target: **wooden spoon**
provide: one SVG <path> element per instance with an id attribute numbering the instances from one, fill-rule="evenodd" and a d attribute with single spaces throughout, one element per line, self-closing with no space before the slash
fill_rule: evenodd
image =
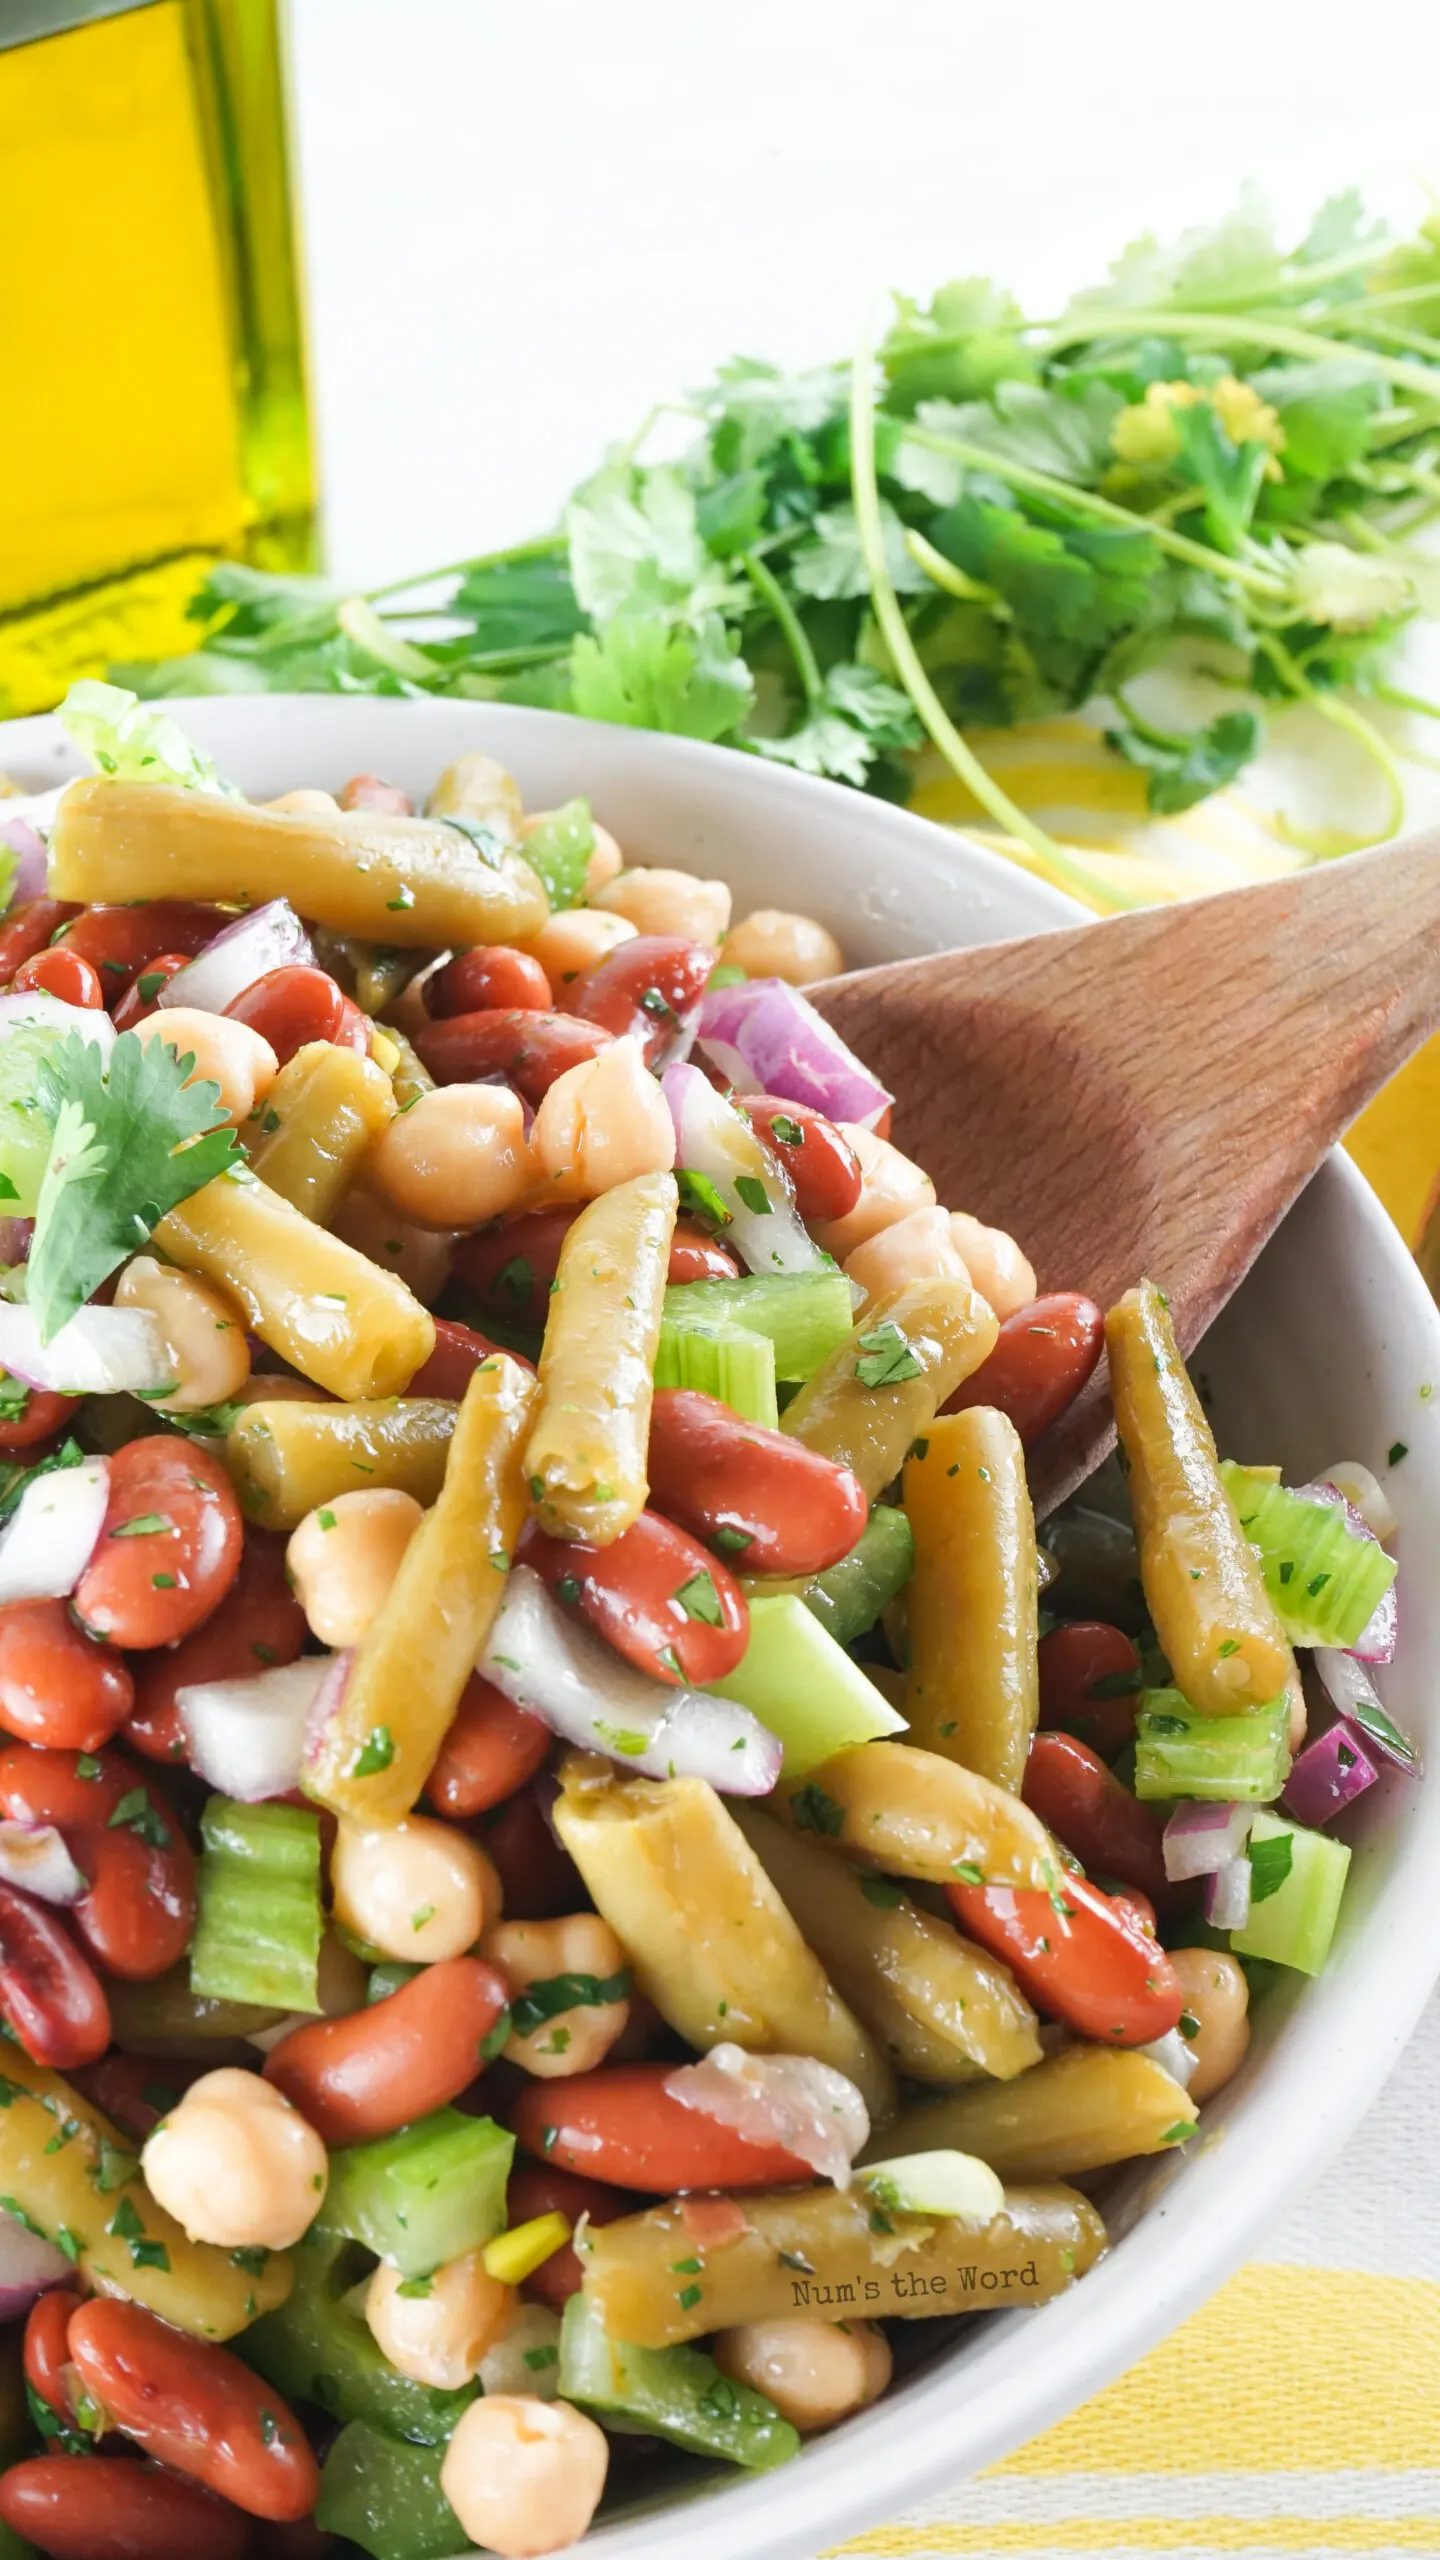
<path id="1" fill-rule="evenodd" d="M 1040 1290 L 1080 1290 L 1106 1308 L 1142 1275 L 1167 1290 L 1182 1348 L 1192 1350 L 1332 1144 L 1440 1020 L 1440 832 L 1255 886 L 1013 942 L 870 968 L 808 990 L 830 1022 L 896 1094 L 894 1140 L 932 1173 L 939 1199 L 1013 1232 L 1035 1266 Z M 1037 1508 L 1049 1511 L 1084 1479 L 1107 1449 L 1113 1431 L 1104 1368 L 1030 1453 Z"/>

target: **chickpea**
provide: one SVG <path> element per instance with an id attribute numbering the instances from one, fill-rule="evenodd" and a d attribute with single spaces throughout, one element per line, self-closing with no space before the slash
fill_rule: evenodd
<path id="1" fill-rule="evenodd" d="M 890 2347 L 882 2332 L 865 2322 L 828 2323 L 815 2318 L 781 2317 L 738 2326 L 721 2333 L 714 2347 L 715 2360 L 730 2379 L 760 2391 L 801 2434 L 829 2428 L 868 2405 L 886 2389 L 893 2369 Z"/>
<path id="2" fill-rule="evenodd" d="M 330 1222 L 332 1231 L 381 1267 L 395 1272 L 427 1307 L 438 1298 L 450 1275 L 456 1231 L 441 1231 L 416 1225 L 398 1216 L 393 1207 L 363 1186 L 351 1188 Z"/>
<path id="3" fill-rule="evenodd" d="M 311 1511 L 291 1534 L 286 1553 L 287 1568 L 312 1633 L 325 1645 L 341 1651 L 360 1642 L 394 1583 L 404 1554 L 423 1517 L 422 1506 L 410 1494 L 390 1487 L 346 1492 Z"/>
<path id="4" fill-rule="evenodd" d="M 438 1231 L 473 1228 L 515 1206 L 526 1189 L 533 1170 L 525 1140 L 523 1108 L 519 1096 L 505 1087 L 483 1084 L 456 1084 L 421 1095 L 409 1109 L 398 1114 L 374 1140 L 366 1160 L 367 1181 L 392 1205 L 417 1224 Z"/>
<path id="5" fill-rule="evenodd" d="M 135 1026 L 135 1035 L 145 1046 L 156 1040 L 175 1051 L 179 1059 L 193 1053 L 194 1064 L 185 1082 L 211 1081 L 219 1086 L 221 1111 L 235 1124 L 243 1123 L 268 1091 L 278 1072 L 278 1058 L 269 1043 L 248 1025 L 201 1009 L 178 1006 L 154 1013 Z"/>
<path id="6" fill-rule="evenodd" d="M 330 792 L 316 788 L 304 787 L 292 790 L 260 805 L 269 811 L 282 814 L 331 815 L 339 813 L 342 804 Z"/>
<path id="7" fill-rule="evenodd" d="M 459 2390 L 475 2375 L 485 2354 L 504 2337 L 516 2300 L 515 2290 L 488 2275 L 478 2248 L 436 2269 L 422 2293 L 401 2291 L 405 2281 L 397 2268 L 383 2262 L 375 2271 L 366 2294 L 364 2316 L 371 2332 L 391 2366 L 411 2380 L 437 2390 Z"/>
<path id="8" fill-rule="evenodd" d="M 626 1036 L 559 1076 L 541 1101 L 530 1134 L 530 1155 L 541 1174 L 566 1179 L 566 1196 L 590 1198 L 645 1173 L 671 1170 L 675 1161 L 675 1134 L 670 1112 L 633 1039 Z"/>
<path id="9" fill-rule="evenodd" d="M 311 1403 L 333 1401 L 326 1391 L 297 1375 L 252 1370 L 251 1374 L 234 1392 L 230 1400 L 243 1404 L 273 1401 L 291 1401 Z"/>
<path id="10" fill-rule="evenodd" d="M 931 1178 L 889 1142 L 856 1125 L 838 1124 L 858 1157 L 862 1175 L 862 1193 L 855 1207 L 843 1218 L 817 1225 L 812 1232 L 821 1246 L 843 1264 L 858 1247 L 883 1230 L 936 1203 Z"/>
<path id="11" fill-rule="evenodd" d="M 561 2325 L 559 2316 L 544 2304 L 518 2302 L 505 2332 L 487 2350 L 477 2370 L 485 2394 L 533 2396 L 547 2402 L 558 2396 Z"/>
<path id="12" fill-rule="evenodd" d="M 955 1212 L 950 1215 L 952 1237 L 976 1291 L 988 1301 L 1001 1322 L 1035 1299 L 1037 1285 L 1034 1269 L 1013 1238 L 1001 1229 L 987 1226 L 967 1213 Z"/>
<path id="13" fill-rule="evenodd" d="M 967 1279 L 967 1268 L 954 1243 L 947 1213 L 938 1207 L 920 1208 L 876 1233 L 853 1251 L 844 1264 L 846 1275 L 872 1299 L 904 1283 L 929 1278 Z"/>
<path id="14" fill-rule="evenodd" d="M 469 1951 L 501 1911 L 501 1887 L 497 1871 L 485 1850 L 452 1824 L 414 1814 L 391 1826 L 372 1827 L 341 1817 L 329 1867 L 335 1918 L 355 1936 L 395 1961 L 433 1963 Z"/>
<path id="15" fill-rule="evenodd" d="M 538 934 L 520 947 L 543 966 L 553 989 L 558 990 L 603 959 L 620 944 L 636 937 L 636 928 L 626 918 L 599 908 L 576 907 L 554 914 Z"/>
<path id="16" fill-rule="evenodd" d="M 728 932 L 720 950 L 720 964 L 741 967 L 749 977 L 777 977 L 799 988 L 844 971 L 846 964 L 841 946 L 825 926 L 812 917 L 764 907 L 751 912 Z"/>
<path id="17" fill-rule="evenodd" d="M 621 874 L 590 899 L 593 905 L 628 918 L 642 935 L 673 935 L 718 948 L 730 927 L 731 891 L 723 880 L 704 880 L 688 872 L 662 868 L 638 868 Z"/>
<path id="18" fill-rule="evenodd" d="M 213 1285 L 167 1266 L 149 1255 L 139 1255 L 122 1271 L 114 1292 L 114 1305 L 142 1310 L 156 1316 L 173 1376 L 179 1381 L 173 1392 L 147 1399 L 160 1410 L 191 1411 L 234 1399 L 249 1379 L 251 1360 L 243 1311 Z"/>
<path id="19" fill-rule="evenodd" d="M 244 2247 L 289 2248 L 299 2240 L 323 2204 L 328 2180 L 328 2157 L 319 2135 L 281 2092 L 252 2072 L 224 2067 L 201 2076 L 153 2130 L 142 2151 L 141 2169 L 152 2194 L 181 2224 L 191 2238 L 227 2249 Z"/>
<path id="20" fill-rule="evenodd" d="M 1244 2059 L 1249 2044 L 1248 1985 L 1241 1965 L 1230 1954 L 1196 1947 L 1175 1949 L 1169 1958 L 1185 1994 L 1185 2012 L 1199 2024 L 1188 2045 L 1196 2066 L 1186 2093 L 1199 2105 L 1233 2077 Z"/>
<path id="21" fill-rule="evenodd" d="M 612 834 L 592 817 L 594 844 L 587 868 L 583 894 L 587 900 L 594 900 L 601 889 L 618 876 L 623 867 L 623 857 L 619 846 Z M 555 812 L 530 812 L 520 821 L 521 846 L 532 832 Z"/>
<path id="22" fill-rule="evenodd" d="M 487 1930 L 480 1952 L 502 1972 L 514 1992 L 566 1975 L 588 1975 L 603 1983 L 627 1968 L 623 1946 L 610 1925 L 592 1913 L 555 1920 L 501 1922 Z M 512 2033 L 505 2047 L 505 2057 L 536 2077 L 563 2077 L 593 2070 L 608 2054 L 628 2025 L 631 2004 L 626 1999 L 571 2007 L 525 2034 Z"/>
<path id="23" fill-rule="evenodd" d="M 603 2492 L 608 2464 L 608 2440 L 595 2422 L 565 2401 L 547 2403 L 529 2394 L 496 2394 L 477 2399 L 460 2414 L 440 2470 L 440 2485 L 466 2534 L 502 2560 L 532 2560 L 567 2548 L 585 2534 Z"/>

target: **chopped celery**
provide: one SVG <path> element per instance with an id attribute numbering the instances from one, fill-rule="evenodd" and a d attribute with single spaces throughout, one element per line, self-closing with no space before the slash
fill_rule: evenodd
<path id="1" fill-rule="evenodd" d="M 850 1331 L 854 1320 L 850 1284 L 839 1270 L 766 1277 L 762 1276 L 675 1284 L 665 1289 L 664 1316 L 670 1322 L 697 1321 L 745 1328 L 768 1335 L 774 1346 L 776 1377 L 788 1381 L 804 1380 Z"/>
<path id="2" fill-rule="evenodd" d="M 1230 1946 L 1237 1955 L 1260 1958 L 1316 1976 L 1323 1969 L 1332 1941 L 1351 1856 L 1348 1845 L 1268 1813 L 1257 1814 L 1247 1847 L 1252 1870 L 1252 1910 L 1243 1928 L 1231 1932 Z"/>
<path id="3" fill-rule="evenodd" d="M 799 1599 L 837 1644 L 846 1645 L 871 1628 L 910 1577 L 914 1558 L 913 1534 L 905 1512 L 895 1505 L 876 1505 L 855 1547 L 837 1564 L 813 1576 L 792 1580 L 741 1576 L 743 1590 L 750 1601 L 789 1593 Z"/>
<path id="4" fill-rule="evenodd" d="M 704 1322 L 688 1318 L 662 1320 L 654 1372 L 655 1387 L 689 1389 L 715 1397 L 748 1421 L 772 1428 L 778 1423 L 774 1345 L 764 1333 L 717 1320 Z"/>
<path id="5" fill-rule="evenodd" d="M 595 848 L 594 826 L 589 802 L 577 797 L 544 814 L 533 823 L 523 845 L 524 858 L 543 884 L 553 912 L 581 904 L 588 865 Z"/>
<path id="6" fill-rule="evenodd" d="M 362 2421 L 421 2444 L 443 2446 L 475 2392 L 472 2385 L 457 2391 L 436 2391 L 406 2377 L 388 2362 L 365 2323 L 345 2297 L 370 2263 L 368 2255 L 343 2237 L 311 2234 L 295 2249 L 293 2289 L 279 2309 L 260 2318 L 234 2344 L 237 2352 L 287 2399 L 305 2400 L 343 2421 Z"/>
<path id="7" fill-rule="evenodd" d="M 761 2394 L 724 2376 L 710 2355 L 686 2345 L 649 2349 L 611 2340 L 583 2292 L 568 2300 L 562 2319 L 559 2390 L 562 2397 L 612 2422 L 627 2421 L 627 2430 L 654 2434 L 694 2454 L 730 2461 L 750 2470 L 768 2470 L 799 2451 L 799 2435 Z"/>
<path id="8" fill-rule="evenodd" d="M 1340 1505 L 1310 1500 L 1274 1481 L 1263 1470 L 1250 1470 L 1224 1460 L 1220 1470 L 1246 1535 L 1259 1554 L 1265 1583 L 1287 1637 L 1296 1645 L 1346 1648 L 1357 1641 L 1396 1576 L 1397 1566 L 1376 1541 L 1354 1535 Z"/>
<path id="9" fill-rule="evenodd" d="M 709 1685 L 713 1691 L 747 1706 L 785 1745 L 784 1774 L 799 1778 L 841 1750 L 906 1730 L 905 1721 L 794 1593 L 750 1599 L 749 1643 L 739 1665 L 721 1680 Z"/>
<path id="10" fill-rule="evenodd" d="M 1279 1796 L 1289 1772 L 1289 1700 L 1282 1698 L 1252 1713 L 1223 1719 L 1200 1716 L 1176 1688 L 1145 1690 L 1140 1699 L 1136 1721 L 1135 1793 L 1140 1799 L 1186 1798 L 1267 1803 Z"/>
<path id="11" fill-rule="evenodd" d="M 405 2278 L 424 2276 L 448 2261 L 491 2240 L 506 2227 L 505 2194 L 515 2139 L 488 2118 L 467 2116 L 454 2108 L 447 2108 L 381 2139 L 333 2152 L 323 2219 L 325 2230 L 357 2240 L 397 2266 Z"/>
<path id="12" fill-rule="evenodd" d="M 335 2534 L 381 2560 L 450 2560 L 467 2538 L 440 2487 L 441 2449 L 404 2442 L 364 2422 L 346 2425 L 325 2459 L 314 2521 L 321 2531 Z"/>
<path id="13" fill-rule="evenodd" d="M 276 1803 L 244 1804 L 215 1794 L 208 1799 L 202 1818 L 203 1851 L 198 1874 L 199 1907 L 190 1965 L 191 1989 L 197 1996 L 236 2000 L 293 2010 L 318 2011 L 317 1968 L 322 1934 L 319 1817 L 308 1809 Z"/>

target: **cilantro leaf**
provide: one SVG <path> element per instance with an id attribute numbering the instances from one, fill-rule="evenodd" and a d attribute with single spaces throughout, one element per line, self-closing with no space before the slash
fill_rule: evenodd
<path id="1" fill-rule="evenodd" d="M 700 534 L 694 495 L 676 469 L 663 465 L 640 473 L 626 466 L 608 467 L 577 492 L 566 511 L 571 576 L 578 602 L 597 624 L 653 612 L 657 608 L 682 608 L 692 622 L 732 599 L 734 591 L 726 574 L 708 552 Z"/>
<path id="2" fill-rule="evenodd" d="M 922 1375 L 923 1367 L 900 1328 L 889 1320 L 858 1337 L 859 1354 L 855 1363 L 855 1374 L 860 1384 L 871 1388 L 891 1386 Z"/>
<path id="3" fill-rule="evenodd" d="M 220 1117 L 220 1089 L 210 1081 L 184 1082 L 193 1058 L 180 1059 L 157 1039 L 145 1045 L 131 1032 L 116 1041 L 106 1070 L 94 1045 L 74 1033 L 39 1063 L 42 1099 L 55 1120 L 52 1150 L 40 1192 L 27 1275 L 27 1298 L 47 1342 L 130 1254 L 145 1243 L 162 1216 L 241 1157 L 237 1139 Z"/>
<path id="4" fill-rule="evenodd" d="M 795 550 L 792 562 L 792 581 L 802 595 L 824 600 L 853 598 L 868 594 L 869 583 L 854 506 L 848 503 L 817 513 L 810 538 Z M 926 572 L 913 560 L 905 544 L 905 527 L 893 507 L 881 507 L 887 566 L 897 591 L 914 593 L 927 589 Z"/>
<path id="5" fill-rule="evenodd" d="M 1251 1871 L 1251 1898 L 1253 1904 L 1267 1899 L 1280 1890 L 1290 1875 L 1293 1864 L 1293 1835 L 1287 1831 L 1251 1844 L 1248 1852 Z"/>
<path id="6" fill-rule="evenodd" d="M 781 737 L 756 740 L 760 754 L 806 772 L 862 786 L 878 753 L 918 746 L 922 733 L 907 696 L 866 666 L 843 662 L 831 668 L 824 679 L 822 698 L 799 727 Z"/>
<path id="7" fill-rule="evenodd" d="M 708 618 L 698 632 L 670 626 L 655 617 L 629 614 L 611 621 L 598 639 L 581 634 L 572 652 L 572 703 L 581 716 L 716 741 L 737 728 L 751 705 L 752 679 L 743 659 L 729 642 L 719 618 Z"/>
<path id="8" fill-rule="evenodd" d="M 1171 815 L 1187 809 L 1232 781 L 1257 752 L 1261 741 L 1260 723 L 1251 711 L 1227 711 L 1190 737 L 1162 738 L 1158 733 L 1128 725 L 1106 731 L 1107 743 L 1147 777 L 1147 805 L 1158 815 Z"/>
<path id="9" fill-rule="evenodd" d="M 559 549 L 538 555 L 477 564 L 464 572 L 450 604 L 454 613 L 474 621 L 476 642 L 483 651 L 499 653 L 565 645 L 586 625 L 586 614 L 576 595 L 566 557 Z"/>

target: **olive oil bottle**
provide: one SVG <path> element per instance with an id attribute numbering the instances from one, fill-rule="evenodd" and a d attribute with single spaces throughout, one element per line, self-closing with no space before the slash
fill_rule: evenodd
<path id="1" fill-rule="evenodd" d="M 301 312 L 290 196 L 279 0 L 0 0 L 0 367 L 0 715 L 49 706 L 75 676 L 193 646 L 197 628 L 184 611 L 208 565 L 225 556 L 279 569 L 313 566 L 315 519 Z"/>

